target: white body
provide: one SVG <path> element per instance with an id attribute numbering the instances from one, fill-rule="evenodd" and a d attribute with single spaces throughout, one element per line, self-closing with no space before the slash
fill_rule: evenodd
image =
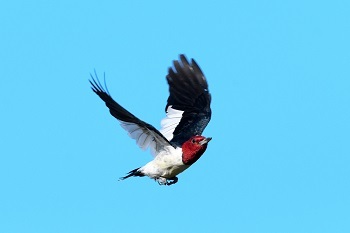
<path id="1" fill-rule="evenodd" d="M 174 177 L 185 170 L 190 166 L 188 165 L 183 164 L 182 159 L 182 149 L 180 148 L 175 148 L 171 146 L 169 146 L 160 151 L 160 152 L 155 158 L 144 166 L 139 169 L 142 173 L 151 178 L 157 178 L 161 177 L 166 178 L 172 178 Z"/>

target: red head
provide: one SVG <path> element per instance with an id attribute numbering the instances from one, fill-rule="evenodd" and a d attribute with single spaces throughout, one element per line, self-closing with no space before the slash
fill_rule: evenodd
<path id="1" fill-rule="evenodd" d="M 187 141 L 183 143 L 182 148 L 183 155 L 182 156 L 182 160 L 185 165 L 191 165 L 197 161 L 205 151 L 207 147 L 207 143 L 213 138 L 208 137 L 208 138 L 201 136 L 196 135 L 192 137 Z"/>

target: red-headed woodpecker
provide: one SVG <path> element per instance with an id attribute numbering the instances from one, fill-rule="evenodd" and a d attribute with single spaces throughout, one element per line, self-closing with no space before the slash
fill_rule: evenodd
<path id="1" fill-rule="evenodd" d="M 126 176 L 119 178 L 123 180 L 132 176 L 137 177 L 147 176 L 155 180 L 161 185 L 169 185 L 174 184 L 179 180 L 176 176 L 188 168 L 200 158 L 207 148 L 207 144 L 212 139 L 201 135 L 211 118 L 211 111 L 210 107 L 211 97 L 206 79 L 196 62 L 192 59 L 190 64 L 184 55 L 180 55 L 180 59 L 173 62 L 174 67 L 169 68 L 166 78 L 169 85 L 169 90 L 170 94 L 168 98 L 165 110 L 167 115 L 161 122 L 161 127 L 160 131 L 151 125 L 141 120 L 128 111 L 111 98 L 105 83 L 104 88 L 100 83 L 96 74 L 94 78 L 91 74 L 91 79 L 92 90 L 103 100 L 110 111 L 111 115 L 118 119 L 121 125 L 143 150 L 150 149 L 154 159 L 145 165 L 131 171 Z"/>

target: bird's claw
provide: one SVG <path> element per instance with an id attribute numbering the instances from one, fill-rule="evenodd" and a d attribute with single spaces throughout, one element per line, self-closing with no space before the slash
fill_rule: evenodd
<path id="1" fill-rule="evenodd" d="M 165 184 L 169 186 L 178 182 L 178 178 L 176 177 L 172 177 L 174 178 L 167 179 L 167 181 L 168 182 Z"/>
<path id="2" fill-rule="evenodd" d="M 159 185 L 165 185 L 169 186 L 174 184 L 178 182 L 178 178 L 177 177 L 167 178 L 169 179 L 161 177 L 159 178 L 157 178 L 156 181 L 157 181 Z"/>

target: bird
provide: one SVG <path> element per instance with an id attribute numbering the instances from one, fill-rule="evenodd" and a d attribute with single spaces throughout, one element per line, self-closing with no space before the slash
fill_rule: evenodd
<path id="1" fill-rule="evenodd" d="M 154 126 L 143 121 L 131 113 L 114 100 L 109 92 L 104 77 L 104 85 L 102 85 L 95 70 L 94 75 L 90 74 L 91 80 L 89 80 L 92 91 L 98 95 L 105 103 L 109 110 L 110 114 L 118 120 L 122 128 L 126 130 L 131 138 L 134 139 L 139 147 L 144 150 L 150 149 L 153 159 L 145 165 L 132 170 L 119 179 L 124 180 L 130 177 L 142 177 L 146 176 L 156 181 L 160 185 L 172 185 L 178 182 L 178 175 L 187 169 L 197 161 L 203 154 L 206 151 L 209 141 L 213 138 L 202 136 L 202 133 L 208 124 L 211 118 L 211 95 L 209 92 L 207 80 L 200 68 L 194 59 L 189 62 L 184 54 L 180 54 L 179 59 L 173 61 L 173 66 L 168 68 L 166 79 L 169 86 L 169 95 L 165 109 L 166 116 L 161 122 L 161 129 L 157 130 Z"/>

